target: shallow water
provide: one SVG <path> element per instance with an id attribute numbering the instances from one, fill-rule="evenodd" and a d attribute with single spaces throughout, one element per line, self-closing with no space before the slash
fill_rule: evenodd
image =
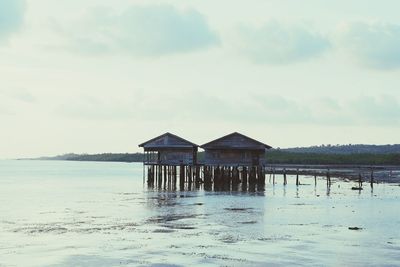
<path id="1" fill-rule="evenodd" d="M 374 266 L 379 265 L 400 266 L 400 185 L 376 184 L 373 190 L 367 185 L 361 192 L 350 190 L 356 184 L 336 181 L 328 191 L 324 180 L 318 180 L 318 186 L 314 187 L 314 178 L 300 177 L 302 185 L 296 188 L 294 178 L 290 176 L 287 187 L 282 186 L 282 177 L 277 177 L 277 185 L 267 183 L 264 192 L 216 192 L 199 189 L 191 191 L 171 191 L 148 189 L 142 183 L 142 164 L 49 161 L 0 161 L 0 266 L 192 266 L 196 265 L 213 266 L 282 266 L 293 265 L 340 266 Z M 358 227 L 363 229 L 350 231 L 349 227 Z"/>

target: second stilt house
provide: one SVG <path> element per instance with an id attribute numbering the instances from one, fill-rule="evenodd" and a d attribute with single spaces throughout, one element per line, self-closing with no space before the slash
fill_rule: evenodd
<path id="1" fill-rule="evenodd" d="M 266 162 L 265 151 L 272 147 L 261 142 L 239 133 L 235 132 L 199 146 L 205 150 L 204 161 L 204 165 L 209 166 L 265 166 Z"/>

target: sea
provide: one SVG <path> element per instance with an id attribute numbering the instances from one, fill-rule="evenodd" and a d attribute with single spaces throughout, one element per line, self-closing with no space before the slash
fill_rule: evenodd
<path id="1" fill-rule="evenodd" d="M 300 176 L 301 186 L 296 186 L 294 177 L 288 175 L 288 185 L 283 186 L 283 177 L 277 176 L 274 183 L 267 175 L 265 188 L 243 191 L 238 189 L 221 191 L 210 189 L 205 190 L 202 185 L 182 189 L 171 187 L 151 188 L 143 178 L 143 165 L 137 163 L 82 162 L 62 161 L 6 160 L 0 162 L 0 266 L 91 266 L 95 267 L 116 266 L 400 266 L 400 184 L 375 184 L 373 188 L 364 183 L 363 190 L 352 190 L 356 183 L 334 179 L 332 186 L 328 188 L 322 176 L 314 185 L 314 177 Z"/>

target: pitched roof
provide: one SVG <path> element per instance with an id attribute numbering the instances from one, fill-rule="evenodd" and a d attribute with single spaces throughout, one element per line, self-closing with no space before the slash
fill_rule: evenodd
<path id="1" fill-rule="evenodd" d="M 206 148 L 237 149 L 269 149 L 273 147 L 256 140 L 244 135 L 237 132 L 235 132 L 219 138 L 202 145 L 199 147 L 206 149 Z"/>
<path id="2" fill-rule="evenodd" d="M 139 147 L 150 148 L 187 148 L 198 147 L 198 145 L 186 140 L 176 135 L 175 135 L 168 132 L 166 133 L 161 135 L 147 141 L 141 144 L 139 144 Z"/>

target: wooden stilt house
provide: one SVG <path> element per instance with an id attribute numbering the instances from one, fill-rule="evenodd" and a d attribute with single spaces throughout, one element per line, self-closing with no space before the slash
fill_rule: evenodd
<path id="1" fill-rule="evenodd" d="M 265 156 L 266 149 L 270 149 L 272 147 L 268 145 L 239 133 L 235 132 L 217 139 L 202 145 L 203 146 L 199 146 L 205 150 L 204 161 L 204 165 L 209 166 L 265 166 L 266 163 Z"/>
<path id="2" fill-rule="evenodd" d="M 144 160 L 144 165 L 163 165 L 176 166 L 180 165 L 193 166 L 197 164 L 197 157 L 198 145 L 188 141 L 176 135 L 175 135 L 168 132 L 164 134 L 154 138 L 139 145 L 139 147 L 143 147 L 145 155 Z"/>

